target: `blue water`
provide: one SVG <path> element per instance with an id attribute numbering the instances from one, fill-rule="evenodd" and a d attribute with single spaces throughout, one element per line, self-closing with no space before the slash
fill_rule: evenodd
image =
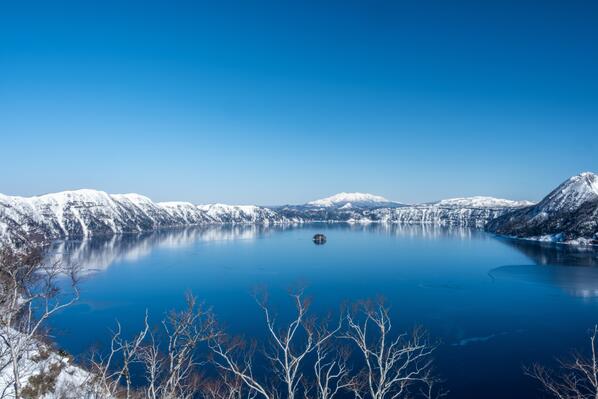
<path id="1" fill-rule="evenodd" d="M 146 308 L 155 323 L 170 309 L 183 307 L 184 292 L 190 291 L 210 305 L 230 330 L 259 338 L 263 334 L 261 313 L 250 295 L 255 286 L 267 287 L 279 314 L 292 309 L 285 292 L 291 287 L 302 285 L 313 299 L 313 313 L 337 311 L 342 302 L 385 296 L 395 325 L 403 330 L 421 324 L 440 344 L 435 356 L 436 368 L 453 398 L 520 398 L 538 396 L 538 385 L 523 374 L 522 367 L 536 361 L 552 365 L 556 356 L 565 356 L 574 348 L 586 351 L 588 331 L 598 320 L 598 258 L 595 252 L 581 252 L 498 238 L 473 230 L 367 225 L 323 224 L 292 228 L 218 227 L 168 231 L 142 236 L 126 236 L 62 243 L 55 250 L 67 262 L 75 262 L 89 271 L 81 283 L 81 301 L 52 320 L 52 325 L 59 346 L 76 355 L 83 355 L 92 347 L 103 347 L 117 319 L 128 332 L 140 328 Z M 310 240 L 317 231 L 329 237 L 325 245 L 317 246 Z"/>

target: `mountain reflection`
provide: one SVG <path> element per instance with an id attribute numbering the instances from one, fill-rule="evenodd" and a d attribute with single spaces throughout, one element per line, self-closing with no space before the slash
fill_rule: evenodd
<path id="1" fill-rule="evenodd" d="M 534 264 L 530 265 L 512 265 L 504 266 L 491 270 L 490 275 L 494 278 L 501 279 L 503 278 L 555 286 L 574 296 L 586 298 L 598 297 L 598 257 L 598 251 L 591 247 L 576 247 L 564 245 L 541 243 L 511 239 L 503 239 L 507 244 L 526 255 Z"/>
<path id="2" fill-rule="evenodd" d="M 546 243 L 505 238 L 500 240 L 521 252 L 536 264 L 541 265 L 589 266 L 598 266 L 598 252 L 595 247 L 574 246 L 559 244 Z"/>
<path id="3" fill-rule="evenodd" d="M 325 223 L 319 224 L 325 226 L 327 230 L 338 229 L 353 231 L 360 231 L 406 238 L 413 238 L 436 239 L 452 237 L 460 239 L 485 238 L 489 237 L 487 234 L 479 230 L 463 227 L 440 226 L 431 224 L 410 224 L 380 223 L 373 222 L 371 223 Z M 313 226 L 318 224 L 310 224 Z"/>
<path id="4" fill-rule="evenodd" d="M 492 278 L 499 280 L 505 279 L 537 284 L 543 284 L 557 287 L 571 295 L 585 298 L 598 297 L 598 268 L 578 266 L 546 265 L 542 266 L 534 265 L 510 265 L 496 268 L 489 273 Z"/>
<path id="5" fill-rule="evenodd" d="M 58 261 L 64 264 L 76 264 L 84 274 L 107 269 L 113 263 L 121 261 L 136 261 L 151 254 L 155 249 L 175 249 L 187 247 L 196 242 L 207 241 L 250 240 L 267 233 L 270 229 L 266 226 L 246 225 L 236 225 L 234 226 L 212 226 L 165 230 L 142 234 L 126 234 L 103 237 L 96 237 L 84 240 L 71 240 L 56 242 L 49 253 L 48 260 L 53 262 Z M 281 227 L 276 230 L 284 229 Z"/>
<path id="6" fill-rule="evenodd" d="M 235 240 L 253 240 L 273 233 L 291 229 L 303 228 L 305 225 L 275 225 L 271 226 L 257 225 L 224 225 L 216 226 L 212 225 L 175 229 L 161 230 L 150 233 L 138 234 L 126 234 L 92 238 L 83 240 L 73 240 L 59 241 L 54 244 L 48 255 L 48 261 L 58 261 L 64 264 L 76 264 L 84 274 L 104 270 L 114 263 L 121 261 L 136 261 L 151 254 L 156 249 L 176 249 L 190 246 L 197 242 L 211 242 Z M 407 225 L 372 223 L 365 224 L 355 223 L 316 223 L 308 226 L 319 226 L 328 231 L 339 229 L 360 232 L 358 231 L 408 238 L 441 239 L 447 237 L 452 237 L 460 239 L 484 238 L 488 236 L 479 231 L 466 228 L 454 228 L 429 225 Z"/>
<path id="7" fill-rule="evenodd" d="M 498 267 L 490 272 L 491 277 L 499 279 L 507 279 L 553 285 L 559 287 L 572 295 L 586 297 L 598 297 L 598 267 L 590 267 L 598 265 L 598 251 L 559 245 L 550 245 L 525 241 L 497 238 L 476 229 L 443 227 L 431 225 L 408 225 L 373 223 L 366 224 L 330 223 L 306 225 L 276 225 L 272 226 L 254 225 L 229 225 L 196 227 L 157 231 L 145 234 L 128 234 L 105 237 L 95 237 L 91 239 L 56 242 L 48 255 L 49 261 L 58 261 L 64 264 L 74 264 L 81 268 L 83 274 L 105 270 L 115 263 L 124 261 L 133 262 L 148 256 L 155 250 L 166 249 L 174 250 L 191 246 L 197 242 L 212 242 L 236 240 L 253 240 L 286 230 L 310 227 L 314 230 L 332 231 L 340 230 L 372 233 L 408 239 L 416 239 L 499 240 L 528 257 L 533 264 Z"/>

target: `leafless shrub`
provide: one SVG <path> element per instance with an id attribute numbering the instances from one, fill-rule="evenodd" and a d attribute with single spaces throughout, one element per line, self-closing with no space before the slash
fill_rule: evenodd
<path id="1" fill-rule="evenodd" d="M 598 335 L 598 326 L 594 326 L 590 336 L 590 343 L 591 355 L 588 357 L 575 352 L 569 361 L 559 360 L 561 370 L 557 372 L 546 369 L 543 365 L 535 364 L 524 370 L 527 375 L 539 381 L 545 391 L 555 398 L 564 399 L 594 399 L 598 398 L 598 361 L 596 351 L 596 339 Z"/>
<path id="2" fill-rule="evenodd" d="M 293 399 L 299 395 L 321 399 L 332 399 L 341 391 L 351 391 L 357 398 L 392 399 L 420 396 L 428 398 L 444 396 L 445 392 L 435 388 L 439 381 L 432 373 L 432 354 L 435 348 L 428 340 L 422 329 L 415 329 L 412 334 L 403 333 L 392 339 L 388 309 L 381 303 L 360 303 L 354 312 L 348 312 L 345 318 L 347 326 L 343 331 L 342 322 L 332 328 L 327 328 L 328 322 L 318 328 L 313 319 L 306 317 L 309 305 L 300 292 L 291 295 L 295 308 L 295 316 L 289 323 L 279 327 L 264 299 L 257 299 L 263 312 L 271 349 L 264 349 L 263 354 L 271 363 L 268 376 L 258 375 L 255 366 L 256 344 L 249 344 L 243 339 L 228 336 L 223 332 L 214 335 L 209 344 L 215 355 L 214 363 L 223 375 L 241 382 L 253 395 L 268 399 Z M 364 364 L 364 368 L 354 372 L 349 365 L 351 351 L 339 345 L 339 337 L 352 343 Z M 234 395 L 238 390 L 236 386 L 229 394 Z M 308 375 L 310 361 L 313 375 Z"/>
<path id="3" fill-rule="evenodd" d="M 190 399 L 195 397 L 200 389 L 200 362 L 197 358 L 197 349 L 199 344 L 211 338 L 210 334 L 216 330 L 213 326 L 214 320 L 210 310 L 198 303 L 195 297 L 187 294 L 186 303 L 187 307 L 182 311 L 169 313 L 162 322 L 160 331 L 156 332 L 150 330 L 147 313 L 144 322 L 144 327 L 130 340 L 123 339 L 120 323 L 112 335 L 109 352 L 103 356 L 97 354 L 92 357 L 92 369 L 93 379 L 90 383 L 96 398 L 111 397 L 161 399 Z M 144 383 L 135 389 L 131 380 L 132 370 L 136 365 L 143 370 Z M 160 348 L 159 342 L 165 342 L 165 348 Z"/>

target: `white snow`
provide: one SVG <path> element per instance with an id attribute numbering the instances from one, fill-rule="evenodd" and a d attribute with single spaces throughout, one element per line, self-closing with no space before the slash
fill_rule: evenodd
<path id="1" fill-rule="evenodd" d="M 235 224 L 254 223 L 261 223 L 266 224 L 278 222 L 280 218 L 277 213 L 267 208 L 264 208 L 253 205 L 229 205 L 217 203 L 213 204 L 199 205 L 196 207 L 218 223 L 231 223 Z"/>
<path id="2" fill-rule="evenodd" d="M 147 197 L 135 193 L 110 195 L 102 191 L 83 189 L 26 198 L 0 194 L 0 242 L 16 245 L 25 241 L 33 233 L 39 233 L 47 240 L 70 238 L 85 238 L 97 235 L 107 235 L 148 232 L 164 227 L 216 224 L 266 224 L 299 223 L 316 220 L 335 221 L 347 220 L 364 222 L 369 221 L 396 223 L 420 223 L 483 227 L 489 221 L 512 209 L 534 205 L 528 201 L 518 201 L 482 196 L 445 199 L 437 202 L 411 205 L 406 205 L 391 201 L 382 196 L 356 192 L 343 192 L 302 205 L 281 210 L 249 205 L 229 205 L 217 203 L 204 205 L 194 205 L 188 202 L 165 202 L 155 203 Z M 570 178 L 535 206 L 535 222 L 552 217 L 553 213 L 564 209 L 573 210 L 598 198 L 598 178 L 594 173 L 586 172 Z"/>
<path id="3" fill-rule="evenodd" d="M 585 172 L 572 177 L 566 181 L 551 193 L 540 203 L 542 210 L 548 213 L 563 210 L 561 209 L 573 210 L 579 207 L 588 201 L 592 201 L 598 198 L 598 176 L 590 172 Z"/>
<path id="4" fill-rule="evenodd" d="M 373 205 L 377 206 L 392 203 L 394 202 L 381 196 L 365 193 L 354 192 L 352 193 L 342 192 L 331 196 L 321 199 L 308 202 L 307 205 L 325 207 L 341 206 L 350 203 L 354 206 L 358 205 L 362 206 L 367 205 Z"/>
<path id="5" fill-rule="evenodd" d="M 74 237 L 85 238 L 97 235 L 108 235 L 124 233 L 137 233 L 151 231 L 163 227 L 169 227 L 221 223 L 256 223 L 265 224 L 291 222 L 271 210 L 253 205 L 238 206 L 219 204 L 196 206 L 187 202 L 171 202 L 155 203 L 148 197 L 133 193 L 112 195 L 99 191 L 85 189 L 51 194 L 27 198 L 23 197 L 0 195 L 0 241 L 13 243 L 32 233 L 41 234 L 46 240 L 50 240 Z"/>
<path id="6" fill-rule="evenodd" d="M 67 357 L 61 356 L 45 344 L 38 341 L 32 341 L 23 352 L 23 357 L 19 359 L 19 367 L 21 376 L 20 381 L 22 387 L 27 387 L 30 378 L 34 376 L 43 374 L 48 375 L 52 369 L 58 370 L 55 381 L 54 387 L 52 391 L 44 394 L 40 399 L 72 399 L 86 397 L 86 384 L 92 379 L 92 375 L 87 371 L 72 364 L 71 360 Z M 14 397 L 14 391 L 12 387 L 12 368 L 9 366 L 0 370 L 0 392 L 4 392 L 3 397 L 9 398 Z M 4 343 L 0 341 L 0 364 L 5 365 L 10 358 L 4 349 Z M 22 334 L 12 329 L 6 333 L 13 334 Z"/>
<path id="7" fill-rule="evenodd" d="M 434 203 L 434 205 L 443 206 L 452 206 L 470 208 L 488 208 L 521 207 L 533 205 L 534 203 L 530 201 L 517 201 L 497 198 L 486 196 L 475 196 L 471 197 L 467 197 L 446 199 Z"/>

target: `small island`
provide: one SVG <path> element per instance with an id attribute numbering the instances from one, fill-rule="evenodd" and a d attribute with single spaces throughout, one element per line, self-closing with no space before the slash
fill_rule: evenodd
<path id="1" fill-rule="evenodd" d="M 318 233 L 319 234 L 315 234 L 313 238 L 313 242 L 317 245 L 322 245 L 326 243 L 326 237 L 324 234 Z"/>

